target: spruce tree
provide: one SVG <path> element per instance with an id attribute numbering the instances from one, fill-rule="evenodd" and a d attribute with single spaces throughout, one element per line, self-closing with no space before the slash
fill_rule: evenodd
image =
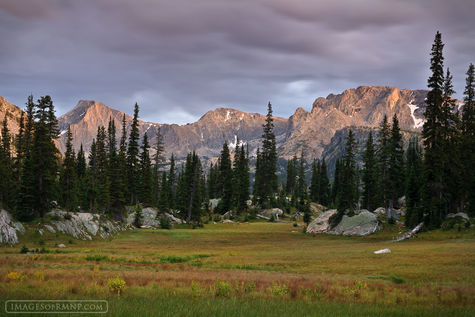
<path id="1" fill-rule="evenodd" d="M 117 159 L 117 169 L 121 172 L 119 176 L 120 180 L 118 184 L 121 186 L 120 192 L 122 192 L 123 200 L 124 198 L 124 203 L 128 201 L 128 197 L 130 197 L 128 182 L 128 177 L 127 152 L 127 134 L 126 117 L 123 113 L 122 124 L 122 131 L 119 145 L 119 149 Z"/>
<path id="2" fill-rule="evenodd" d="M 224 213 L 230 210 L 232 206 L 231 205 L 233 194 L 233 177 L 231 161 L 228 147 L 226 141 L 223 146 L 219 160 L 219 195 L 221 199 L 218 208 L 221 213 Z"/>
<path id="3" fill-rule="evenodd" d="M 85 209 L 88 205 L 88 196 L 87 194 L 88 190 L 87 169 L 87 165 L 83 148 L 83 146 L 81 143 L 77 156 L 76 163 L 77 161 L 76 168 L 76 172 L 78 183 L 78 201 L 81 209 Z"/>
<path id="4" fill-rule="evenodd" d="M 38 216 L 43 217 L 52 207 L 52 202 L 58 199 L 58 192 L 56 178 L 58 171 L 58 151 L 54 143 L 54 141 L 59 135 L 53 102 L 49 96 L 44 96 L 39 99 L 37 104 L 32 103 L 32 98 L 29 98 L 27 115 L 29 120 L 27 122 L 27 131 L 33 131 L 33 137 L 29 143 L 31 147 L 25 159 L 25 163 L 23 167 L 18 199 L 16 206 L 16 211 L 19 219 L 26 221 Z"/>
<path id="5" fill-rule="evenodd" d="M 137 195 L 139 168 L 138 156 L 139 154 L 139 146 L 138 141 L 139 139 L 138 122 L 139 107 L 136 102 L 134 109 L 134 115 L 132 123 L 128 142 L 127 157 L 127 170 L 128 180 L 127 184 L 129 189 L 130 197 L 130 204 L 136 204 L 137 200 Z"/>
<path id="6" fill-rule="evenodd" d="M 143 137 L 143 140 L 141 149 L 140 162 L 139 164 L 140 168 L 139 187 L 138 196 L 141 202 L 145 205 L 150 206 L 152 202 L 152 175 L 151 162 L 149 154 L 149 147 L 147 134 L 145 133 Z"/>
<path id="7" fill-rule="evenodd" d="M 358 184 L 358 176 L 356 170 L 355 156 L 356 154 L 356 141 L 353 134 L 352 130 L 349 130 L 346 143 L 345 150 L 345 154 L 343 158 L 343 162 L 341 174 L 343 182 L 340 185 L 340 189 L 338 195 L 338 203 L 337 208 L 339 213 L 343 213 L 348 210 L 353 211 L 356 203 L 358 199 L 356 196 Z"/>
<path id="8" fill-rule="evenodd" d="M 466 74 L 466 83 L 464 91 L 464 103 L 462 113 L 461 128 L 460 155 L 461 153 L 463 176 L 463 188 L 464 194 L 462 197 L 462 207 L 466 206 L 465 210 L 471 217 L 475 217 L 475 170 L 474 166 L 475 158 L 475 69 L 473 64 L 470 64 Z"/>
<path id="9" fill-rule="evenodd" d="M 6 112 L 4 118 L 1 131 L 1 138 L 0 161 L 0 203 L 3 203 L 8 208 L 12 207 L 14 200 L 14 186 L 15 186 L 13 170 L 13 161 L 11 151 L 11 136 L 8 128 L 8 124 L 7 120 L 8 112 Z"/>
<path id="10" fill-rule="evenodd" d="M 378 205 L 381 204 L 387 208 L 390 197 L 390 191 L 391 185 L 390 181 L 389 166 L 391 152 L 390 149 L 390 141 L 391 133 L 390 126 L 388 122 L 387 116 L 385 115 L 379 129 L 379 136 L 377 151 L 378 172 L 379 186 L 379 194 Z"/>
<path id="11" fill-rule="evenodd" d="M 295 190 L 296 181 L 297 175 L 297 158 L 295 154 L 292 159 L 288 160 L 287 161 L 287 168 L 285 188 L 287 194 L 293 195 Z"/>
<path id="12" fill-rule="evenodd" d="M 256 167 L 256 175 L 259 174 L 260 180 L 258 184 L 259 186 L 258 195 L 261 203 L 265 207 L 269 207 L 273 205 L 274 201 L 274 195 L 277 191 L 278 187 L 277 170 L 276 164 L 277 162 L 277 157 L 276 144 L 274 131 L 274 126 L 272 114 L 273 113 L 270 101 L 268 104 L 268 110 L 265 123 L 263 126 L 262 145 L 262 151 L 260 154 L 259 172 Z"/>
<path id="13" fill-rule="evenodd" d="M 78 194 L 77 177 L 76 156 L 74 151 L 72 142 L 73 138 L 72 133 L 70 127 L 68 127 L 66 135 L 66 150 L 63 163 L 60 180 L 61 188 L 62 193 L 60 203 L 66 210 L 71 211 L 76 211 L 78 204 Z"/>
<path id="14" fill-rule="evenodd" d="M 410 141 L 406 155 L 406 184 L 405 188 L 406 204 L 406 214 L 405 223 L 408 228 L 411 228 L 420 223 L 423 219 L 421 204 L 421 189 L 422 183 L 421 179 L 422 175 L 422 151 L 419 145 L 419 141 L 417 137 L 413 137 Z"/>
<path id="15" fill-rule="evenodd" d="M 443 64 L 444 58 L 442 53 L 444 45 L 441 39 L 441 34 L 437 31 L 431 51 L 431 65 L 430 69 L 432 73 L 428 80 L 428 86 L 430 90 L 427 95 L 425 116 L 426 120 L 424 124 L 422 133 L 424 145 L 424 175 L 425 183 L 423 191 L 423 211 L 428 214 L 429 227 L 439 227 L 443 219 L 445 210 L 443 198 L 443 159 L 444 155 L 443 150 L 442 124 L 444 120 L 442 107 L 443 99 L 443 91 L 444 79 Z"/>
<path id="16" fill-rule="evenodd" d="M 164 149 L 162 137 L 160 130 L 158 127 L 156 138 L 156 142 L 154 147 L 155 153 L 153 161 L 154 161 L 152 171 L 152 203 L 158 206 L 158 202 L 162 194 L 160 189 L 162 185 L 160 177 L 160 168 L 164 161 L 163 153 Z M 168 192 L 164 194 L 168 197 Z"/>
<path id="17" fill-rule="evenodd" d="M 159 191 L 159 197 L 157 205 L 159 209 L 163 211 L 168 209 L 169 204 L 170 206 L 169 199 L 169 192 L 170 194 L 169 182 L 167 178 L 167 174 L 164 170 L 161 174 L 162 174 L 160 186 Z"/>
<path id="18" fill-rule="evenodd" d="M 117 149 L 116 132 L 115 122 L 110 116 L 109 120 L 107 132 L 107 144 L 108 152 L 107 150 L 108 160 L 108 177 L 111 182 L 110 191 L 110 212 L 116 214 L 122 214 L 125 202 L 125 188 L 126 184 L 124 184 L 123 171 L 120 160 L 120 154 L 117 153 Z"/>
<path id="19" fill-rule="evenodd" d="M 323 158 L 320 165 L 319 182 L 319 203 L 325 206 L 328 206 L 330 198 L 330 182 L 328 176 L 327 166 L 326 163 L 325 158 Z"/>
<path id="20" fill-rule="evenodd" d="M 309 191 L 310 189 L 310 200 L 318 203 L 320 200 L 320 172 L 321 174 L 320 167 L 320 162 L 316 160 L 314 160 L 312 164 L 312 172 L 310 186 Z"/>
<path id="21" fill-rule="evenodd" d="M 390 148 L 389 153 L 390 153 L 388 171 L 390 188 L 389 189 L 389 198 L 393 204 L 397 204 L 398 198 L 404 195 L 404 183 L 405 179 L 404 170 L 404 156 L 403 143 L 402 136 L 400 131 L 398 118 L 395 113 L 393 119 L 391 131 L 391 136 L 389 144 Z"/>
<path id="22" fill-rule="evenodd" d="M 377 168 L 376 155 L 373 140 L 373 136 L 372 131 L 370 131 L 366 144 L 365 150 L 363 156 L 363 175 L 362 179 L 363 185 L 363 193 L 362 197 L 363 203 L 363 207 L 371 211 L 375 209 L 376 207 L 378 195 L 378 187 Z"/>
<path id="23" fill-rule="evenodd" d="M 22 112 L 20 118 L 19 127 L 19 131 L 16 137 L 15 144 L 16 153 L 16 157 L 14 161 L 14 173 L 15 185 L 17 191 L 18 189 L 18 185 L 20 181 L 21 170 L 25 155 L 25 125 L 24 123 L 25 119 L 24 112 Z"/>
<path id="24" fill-rule="evenodd" d="M 175 159 L 173 153 L 170 159 L 170 166 L 168 176 L 168 189 L 169 191 L 167 197 L 168 195 L 168 208 L 172 209 L 176 208 L 176 205 L 175 200 L 176 202 L 177 183 L 175 165 Z"/>
<path id="25" fill-rule="evenodd" d="M 249 198 L 249 171 L 248 156 L 245 151 L 243 144 L 241 147 L 237 146 L 236 151 L 234 164 L 233 177 L 234 188 L 233 189 L 233 199 L 236 210 L 240 213 L 247 209 L 247 201 Z"/>
<path id="26" fill-rule="evenodd" d="M 96 195 L 97 206 L 101 212 L 110 212 L 111 200 L 111 181 L 109 177 L 109 164 L 108 160 L 106 138 L 107 138 L 105 129 L 102 125 L 98 129 L 96 143 L 96 171 L 97 191 L 97 197 Z"/>

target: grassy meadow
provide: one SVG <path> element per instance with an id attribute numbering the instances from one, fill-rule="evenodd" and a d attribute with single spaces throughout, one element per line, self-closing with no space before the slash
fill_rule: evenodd
<path id="1" fill-rule="evenodd" d="M 178 227 L 171 230 L 152 230 L 146 229 L 124 232 L 110 240 L 79 241 L 60 234 L 46 233 L 42 236 L 31 233 L 21 238 L 17 247 L 0 247 L 0 300 L 17 299 L 105 299 L 109 301 L 109 316 L 363 316 L 474 316 L 475 309 L 475 231 L 471 229 L 426 232 L 411 240 L 397 243 L 391 241 L 399 232 L 399 228 L 394 225 L 368 237 L 349 237 L 302 234 L 302 228 L 283 223 L 252 222 L 228 224 L 209 224 L 200 229 Z M 20 254 L 23 244 L 29 249 L 39 249 L 36 254 Z M 389 247 L 392 253 L 375 255 L 373 251 Z M 59 243 L 65 243 L 67 248 L 56 248 Z"/>

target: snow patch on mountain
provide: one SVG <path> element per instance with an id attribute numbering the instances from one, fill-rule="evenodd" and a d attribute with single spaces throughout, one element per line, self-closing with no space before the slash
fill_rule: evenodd
<path id="1" fill-rule="evenodd" d="M 417 105 L 413 104 L 414 100 L 411 100 L 409 104 L 408 105 L 411 111 L 411 116 L 414 122 L 414 128 L 421 128 L 423 125 L 425 121 L 426 120 L 416 118 L 414 114 L 418 107 Z"/>

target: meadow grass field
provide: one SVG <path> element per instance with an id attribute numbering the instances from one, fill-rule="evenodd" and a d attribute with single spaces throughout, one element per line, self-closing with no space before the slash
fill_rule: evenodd
<path id="1" fill-rule="evenodd" d="M 391 241 L 399 232 L 398 226 L 388 226 L 382 231 L 366 237 L 349 237 L 302 234 L 302 228 L 282 223 L 253 222 L 228 224 L 209 224 L 199 229 L 180 227 L 170 230 L 143 229 L 124 232 L 110 240 L 77 241 L 60 234 L 26 234 L 16 247 L 0 247 L 0 300 L 20 299 L 108 299 L 110 316 L 474 316 L 475 309 L 475 231 L 471 229 L 426 232 L 411 240 L 397 243 Z M 23 244 L 29 249 L 39 249 L 36 254 L 20 254 Z M 373 251 L 389 247 L 392 253 L 375 255 Z M 56 248 L 60 242 L 66 244 L 67 248 Z M 5 314 L 2 306 L 0 314 Z"/>

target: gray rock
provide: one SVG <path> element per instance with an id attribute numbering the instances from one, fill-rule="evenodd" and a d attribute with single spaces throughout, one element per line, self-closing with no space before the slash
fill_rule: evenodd
<path id="1" fill-rule="evenodd" d="M 44 233 L 44 231 L 42 229 L 38 229 L 37 231 L 40 235 L 41 237 Z"/>
<path id="2" fill-rule="evenodd" d="M 383 207 L 379 207 L 372 212 L 377 216 L 381 215 L 385 215 L 386 213 L 386 209 Z"/>
<path id="3" fill-rule="evenodd" d="M 234 223 L 234 221 L 227 219 L 226 219 L 221 222 L 223 223 Z"/>
<path id="4" fill-rule="evenodd" d="M 0 214 L 0 244 L 7 244 L 12 245 L 18 243 L 17 229 L 18 225 L 13 221 L 11 215 L 6 211 L 1 209 Z M 22 225 L 23 231 L 24 233 L 24 229 Z"/>
<path id="5" fill-rule="evenodd" d="M 338 212 L 337 211 L 336 209 L 332 209 L 327 211 L 323 213 L 309 224 L 306 230 L 307 233 L 324 233 L 328 232 L 330 226 L 329 223 L 329 218 Z"/>
<path id="6" fill-rule="evenodd" d="M 382 249 L 380 250 L 374 251 L 374 254 L 380 254 L 391 253 L 391 250 L 387 248 L 386 249 Z"/>
<path id="7" fill-rule="evenodd" d="M 279 216 L 283 215 L 283 211 L 281 209 L 277 208 L 273 208 L 271 209 L 267 209 L 262 212 L 262 214 L 268 217 L 271 217 L 272 215 L 277 219 L 279 219 Z"/>
<path id="8" fill-rule="evenodd" d="M 469 221 L 469 218 L 467 214 L 463 212 L 458 212 L 460 213 L 451 213 L 447 214 L 446 219 L 455 218 L 459 217 L 468 221 Z"/>
<path id="9" fill-rule="evenodd" d="M 53 227 L 49 225 L 44 225 L 45 229 L 51 233 L 56 233 L 55 229 Z"/>
<path id="10" fill-rule="evenodd" d="M 58 247 L 61 248 L 65 248 L 67 247 L 63 244 L 59 244 Z"/>
<path id="11" fill-rule="evenodd" d="M 340 223 L 328 233 L 332 234 L 343 235 L 350 235 L 363 236 L 371 234 L 375 232 L 379 229 L 379 225 L 375 214 L 367 211 L 363 211 L 359 214 L 351 217 L 344 215 Z"/>

